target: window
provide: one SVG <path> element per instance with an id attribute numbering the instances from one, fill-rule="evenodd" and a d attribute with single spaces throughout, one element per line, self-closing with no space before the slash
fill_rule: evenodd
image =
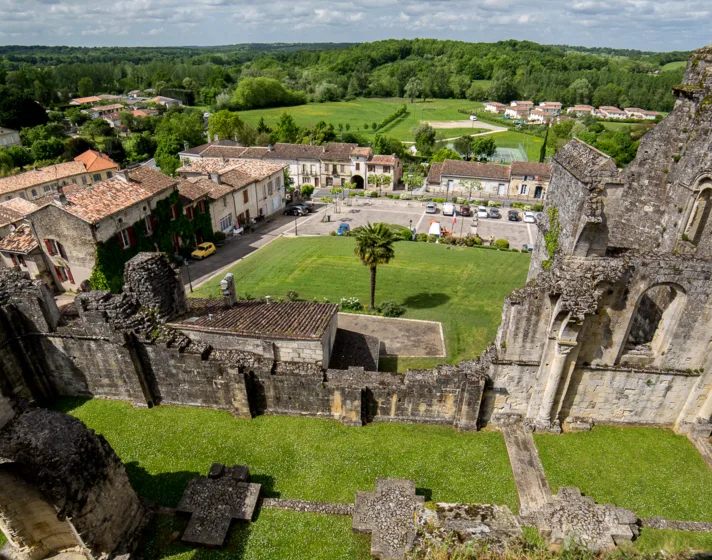
<path id="1" fill-rule="evenodd" d="M 355 164 L 355 168 L 357 171 L 360 170 L 360 163 L 356 162 Z"/>
<path id="2" fill-rule="evenodd" d="M 302 166 L 302 174 L 305 175 L 307 174 L 307 166 L 308 165 L 304 164 Z"/>
<path id="3" fill-rule="evenodd" d="M 375 172 L 375 165 L 369 165 L 367 166 L 368 172 Z"/>
<path id="4" fill-rule="evenodd" d="M 72 284 L 74 284 L 73 276 L 70 269 L 66 267 L 55 266 L 55 271 L 57 275 L 61 282 L 65 282 L 68 281 Z"/>
<path id="5" fill-rule="evenodd" d="M 171 220 L 173 220 L 177 219 L 178 215 L 178 213 L 177 204 L 176 206 L 175 204 L 171 206 Z"/>
<path id="6" fill-rule="evenodd" d="M 189 206 L 185 208 L 185 212 L 188 220 L 192 220 L 194 216 L 194 214 L 193 207 Z"/>
<path id="7" fill-rule="evenodd" d="M 25 259 L 23 255 L 18 255 L 17 257 L 18 263 L 19 261 L 20 266 L 27 267 L 27 265 Z"/>
<path id="8" fill-rule="evenodd" d="M 383 168 L 382 168 L 384 173 L 390 173 L 390 166 L 383 166 Z"/>
<path id="9" fill-rule="evenodd" d="M 223 204 L 224 208 L 227 207 L 227 197 L 225 197 L 227 196 L 223 197 Z"/>
<path id="10" fill-rule="evenodd" d="M 345 167 L 344 165 L 340 165 L 340 172 L 343 173 L 345 172 Z"/>
<path id="11" fill-rule="evenodd" d="M 521 184 L 519 190 L 519 194 L 522 195 L 527 195 L 529 191 L 529 189 L 528 185 L 524 184 Z"/>
<path id="12" fill-rule="evenodd" d="M 147 235 L 151 235 L 153 231 L 153 220 L 151 216 L 149 215 L 144 218 L 145 226 L 145 230 Z"/>
<path id="13" fill-rule="evenodd" d="M 72 178 L 71 180 L 73 184 L 77 184 L 77 182 L 76 178 Z"/>
<path id="14" fill-rule="evenodd" d="M 113 175 L 111 171 L 107 171 L 106 175 L 107 179 L 112 177 Z"/>
<path id="15" fill-rule="evenodd" d="M 32 196 L 33 198 L 37 198 L 38 197 L 38 193 L 37 193 L 36 189 L 32 189 Z"/>
<path id="16" fill-rule="evenodd" d="M 281 176 L 278 175 L 274 180 L 275 189 L 279 189 L 279 188 L 281 185 Z"/>
<path id="17" fill-rule="evenodd" d="M 273 192 L 273 185 L 272 181 L 269 181 L 267 185 L 268 194 L 271 195 Z"/>
<path id="18" fill-rule="evenodd" d="M 47 251 L 50 256 L 55 256 L 61 254 L 59 249 L 58 244 L 55 239 L 49 239 L 45 238 L 44 241 Z"/>
<path id="19" fill-rule="evenodd" d="M 224 232 L 230 229 L 232 229 L 232 216 L 231 214 L 222 218 L 220 221 L 220 229 Z"/>
<path id="20" fill-rule="evenodd" d="M 131 246 L 131 242 L 130 237 L 127 229 L 123 230 L 121 230 L 119 234 L 120 238 L 120 242 L 123 249 L 127 249 Z"/>
<path id="21" fill-rule="evenodd" d="M 249 202 L 249 198 L 248 189 L 244 189 L 246 190 L 243 190 L 243 203 L 246 204 Z"/>
<path id="22" fill-rule="evenodd" d="M 201 214 L 204 213 L 205 213 L 205 202 L 204 200 L 200 200 L 198 204 L 198 207 Z"/>
<path id="23" fill-rule="evenodd" d="M 46 185 L 43 187 L 43 191 L 46 193 L 50 192 L 51 191 L 51 187 L 50 185 Z"/>
<path id="24" fill-rule="evenodd" d="M 96 181 L 101 181 L 101 174 L 94 174 L 93 176 L 93 180 Z"/>
<path id="25" fill-rule="evenodd" d="M 18 265 L 18 261 L 15 255 L 10 253 L 9 256 L 10 259 L 14 267 Z"/>
<path id="26" fill-rule="evenodd" d="M 24 192 L 21 192 L 20 194 L 20 198 L 25 199 L 26 199 L 26 196 Z"/>
<path id="27" fill-rule="evenodd" d="M 85 185 L 87 184 L 87 178 L 88 177 L 84 176 L 82 178 L 82 184 Z"/>
<path id="28" fill-rule="evenodd" d="M 312 164 L 310 167 L 310 171 L 312 176 L 315 175 L 315 165 Z"/>
<path id="29" fill-rule="evenodd" d="M 326 180 L 326 185 L 329 187 L 333 186 L 333 181 L 332 177 L 327 177 Z"/>
<path id="30" fill-rule="evenodd" d="M 7 145 L 7 138 L 5 137 L 3 137 L 2 142 L 3 140 L 3 145 Z"/>

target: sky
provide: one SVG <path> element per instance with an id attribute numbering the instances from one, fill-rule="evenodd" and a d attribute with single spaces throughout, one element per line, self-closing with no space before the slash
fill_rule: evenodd
<path id="1" fill-rule="evenodd" d="M 615 47 L 657 51 L 688 50 L 712 44 L 712 0 L 538 0 L 350 0 L 273 0 L 269 2 L 241 0 L 0 0 L 0 44 L 94 46 L 150 46 L 217 45 L 256 42 L 362 42 L 382 39 L 423 37 L 488 42 L 507 39 L 530 40 L 541 43 Z"/>

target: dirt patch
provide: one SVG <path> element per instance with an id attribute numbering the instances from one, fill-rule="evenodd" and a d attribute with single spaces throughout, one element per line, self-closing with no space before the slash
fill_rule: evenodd
<path id="1" fill-rule="evenodd" d="M 389 318 L 367 315 L 339 313 L 339 328 L 376 337 L 380 340 L 380 357 L 445 357 L 446 355 L 441 323 L 437 322 Z"/>

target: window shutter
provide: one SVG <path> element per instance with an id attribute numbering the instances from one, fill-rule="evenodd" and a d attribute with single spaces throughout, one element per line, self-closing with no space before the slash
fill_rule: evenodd
<path id="1" fill-rule="evenodd" d="M 67 259 L 67 255 L 65 250 L 62 244 L 58 242 L 56 244 L 60 254 L 62 258 L 66 260 Z"/>
<path id="2" fill-rule="evenodd" d="M 51 243 L 49 239 L 44 239 L 44 242 L 46 246 L 48 253 L 51 256 L 55 256 L 55 252 L 54 251 Z"/>
<path id="3" fill-rule="evenodd" d="M 74 281 L 73 276 L 69 267 L 67 267 L 66 266 L 65 271 L 71 284 L 74 284 Z"/>
<path id="4" fill-rule="evenodd" d="M 63 277 L 62 270 L 60 267 L 56 266 L 54 266 L 55 271 L 56 275 L 60 282 L 62 282 L 64 278 Z"/>
<path id="5" fill-rule="evenodd" d="M 136 244 L 135 237 L 133 229 L 133 227 L 129 227 L 127 230 L 128 235 L 129 239 L 129 246 L 131 247 L 135 245 Z"/>

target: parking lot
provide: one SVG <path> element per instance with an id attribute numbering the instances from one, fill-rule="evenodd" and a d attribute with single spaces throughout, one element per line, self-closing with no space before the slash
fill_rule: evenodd
<path id="1" fill-rule="evenodd" d="M 426 203 L 422 202 L 385 199 L 367 199 L 354 197 L 335 204 L 317 206 L 318 217 L 311 214 L 309 218 L 298 218 L 297 231 L 298 235 L 327 235 L 332 231 L 336 231 L 340 223 L 346 223 L 353 229 L 366 223 L 385 222 L 416 228 L 416 233 L 428 233 L 431 221 L 439 221 L 442 229 L 452 231 L 455 236 L 476 234 L 486 241 L 491 237 L 508 239 L 512 248 L 520 248 L 525 244 L 534 244 L 537 232 L 535 224 L 526 224 L 522 222 L 511 222 L 506 219 L 508 207 L 499 208 L 503 217 L 498 219 L 486 218 L 463 217 L 458 215 L 453 224 L 453 217 L 442 215 L 442 204 L 437 204 L 436 214 L 429 214 L 425 212 Z M 293 226 L 284 233 L 294 233 Z M 471 208 L 476 214 L 476 206 Z"/>

